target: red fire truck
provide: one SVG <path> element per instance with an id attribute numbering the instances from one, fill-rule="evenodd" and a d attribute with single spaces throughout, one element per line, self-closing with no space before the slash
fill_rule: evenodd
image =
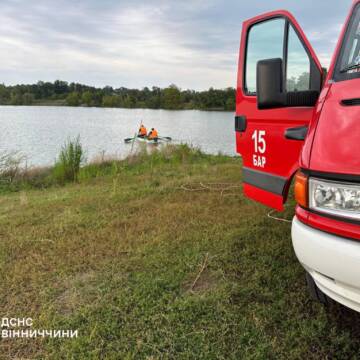
<path id="1" fill-rule="evenodd" d="M 279 211 L 283 210 L 293 178 L 295 183 L 296 213 L 292 225 L 292 239 L 295 253 L 306 271 L 307 282 L 312 296 L 325 304 L 329 297 L 355 310 L 360 311 L 360 0 L 355 0 L 345 23 L 327 75 L 306 36 L 294 17 L 288 11 L 275 11 L 258 16 L 244 22 L 242 31 L 238 73 L 235 125 L 237 148 L 243 159 L 243 171 L 244 191 L 247 196 Z"/>

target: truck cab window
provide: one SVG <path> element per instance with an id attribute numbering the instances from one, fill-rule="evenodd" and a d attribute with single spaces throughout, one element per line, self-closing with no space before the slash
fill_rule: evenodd
<path id="1" fill-rule="evenodd" d="M 266 59 L 277 58 L 283 59 L 283 43 L 284 36 L 285 20 L 281 18 L 271 20 L 262 22 L 253 26 L 248 33 L 248 42 L 246 58 L 245 83 L 245 92 L 249 95 L 256 95 L 256 74 L 258 61 Z"/>
<path id="2" fill-rule="evenodd" d="M 297 34 L 294 30 L 292 26 L 289 27 L 288 44 L 287 73 L 286 81 L 287 87 L 287 91 L 305 91 L 310 90 L 310 59 L 304 47 Z"/>
<path id="3" fill-rule="evenodd" d="M 355 9 L 350 22 L 344 38 L 339 59 L 338 60 L 336 67 L 335 75 L 334 76 L 335 80 L 346 80 L 354 78 L 360 77 L 360 4 Z"/>

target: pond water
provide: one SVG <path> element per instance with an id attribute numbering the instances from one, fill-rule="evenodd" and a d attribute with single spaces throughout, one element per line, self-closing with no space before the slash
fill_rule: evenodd
<path id="1" fill-rule="evenodd" d="M 8 106 L 0 106 L 0 152 L 18 151 L 25 156 L 29 165 L 52 165 L 65 141 L 80 134 L 81 142 L 86 152 L 87 160 L 102 153 L 124 157 L 129 153 L 132 146 L 124 143 L 124 138 L 131 137 L 136 132 L 141 120 L 149 128 L 154 127 L 158 130 L 160 136 L 171 136 L 174 143 L 185 143 L 200 147 L 203 151 L 213 154 L 222 153 L 235 156 L 234 114 L 230 112 L 182 111 L 175 111 L 140 109 L 122 109 L 67 107 L 55 107 L 33 106 L 26 107 Z"/>

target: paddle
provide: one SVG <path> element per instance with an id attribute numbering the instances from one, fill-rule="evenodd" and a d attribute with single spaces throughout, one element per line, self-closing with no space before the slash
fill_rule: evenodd
<path id="1" fill-rule="evenodd" d="M 137 131 L 134 135 L 133 139 L 128 142 L 132 141 L 131 142 L 131 147 L 130 154 L 132 153 L 135 141 L 138 136 L 138 132 Z M 142 126 L 143 122 L 142 119 L 138 128 L 140 128 Z"/>
<path id="2" fill-rule="evenodd" d="M 125 138 L 124 141 L 126 143 L 128 143 L 134 140 L 136 138 L 133 137 L 131 138 Z"/>
<path id="3" fill-rule="evenodd" d="M 168 141 L 171 141 L 173 139 L 170 137 L 157 137 L 160 139 Z"/>
<path id="4" fill-rule="evenodd" d="M 138 136 L 134 136 L 136 137 L 129 138 L 125 138 L 124 141 L 125 143 L 129 143 L 135 141 Z M 158 137 L 159 140 L 168 141 L 166 142 L 172 141 L 172 138 L 170 137 Z M 144 139 L 146 139 L 145 136 Z"/>

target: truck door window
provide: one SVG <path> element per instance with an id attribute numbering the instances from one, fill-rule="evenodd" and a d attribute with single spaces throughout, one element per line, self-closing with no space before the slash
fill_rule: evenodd
<path id="1" fill-rule="evenodd" d="M 347 62 L 347 66 L 352 65 L 350 64 L 355 63 L 356 57 L 357 57 L 359 53 L 358 44 L 358 40 L 356 37 L 353 42 L 352 48 L 350 54 L 350 55 Z"/>
<path id="2" fill-rule="evenodd" d="M 287 87 L 287 91 L 305 91 L 310 90 L 310 59 L 303 45 L 294 29 L 291 25 L 289 28 L 288 43 L 287 71 L 286 81 Z"/>
<path id="3" fill-rule="evenodd" d="M 354 11 L 346 32 L 341 49 L 340 55 L 336 65 L 334 76 L 335 81 L 341 81 L 360 77 L 360 5 L 357 5 Z"/>
<path id="4" fill-rule="evenodd" d="M 248 34 L 245 74 L 245 92 L 249 95 L 256 95 L 256 70 L 258 61 L 266 59 L 277 58 L 283 59 L 283 48 L 284 38 L 285 20 L 281 18 L 275 18 L 277 19 L 268 20 L 252 26 Z"/>

